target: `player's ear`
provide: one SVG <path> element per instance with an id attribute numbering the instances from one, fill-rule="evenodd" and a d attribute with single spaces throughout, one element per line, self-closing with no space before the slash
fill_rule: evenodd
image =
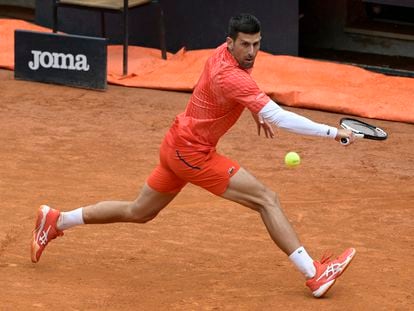
<path id="1" fill-rule="evenodd" d="M 226 41 L 228 49 L 231 51 L 233 50 L 234 40 L 230 37 L 226 37 Z"/>

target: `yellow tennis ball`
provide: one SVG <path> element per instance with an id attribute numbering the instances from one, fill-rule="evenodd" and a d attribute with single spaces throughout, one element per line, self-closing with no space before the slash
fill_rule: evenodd
<path id="1" fill-rule="evenodd" d="M 291 167 L 295 167 L 299 165 L 301 161 L 299 154 L 295 152 L 288 152 L 285 156 L 285 162 L 286 166 Z"/>

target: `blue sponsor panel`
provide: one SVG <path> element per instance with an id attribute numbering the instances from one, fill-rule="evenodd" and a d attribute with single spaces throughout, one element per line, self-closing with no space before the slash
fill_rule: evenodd
<path id="1" fill-rule="evenodd" d="M 17 30 L 15 30 L 15 78 L 19 79 L 42 82 L 59 84 L 92 89 L 106 89 L 107 85 L 107 39 L 101 38 L 51 33 Z"/>

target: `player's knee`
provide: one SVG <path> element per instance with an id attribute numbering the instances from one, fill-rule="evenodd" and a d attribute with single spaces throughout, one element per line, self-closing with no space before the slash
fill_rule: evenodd
<path id="1" fill-rule="evenodd" d="M 139 219 L 139 223 L 146 223 L 154 219 L 157 215 L 157 213 L 155 213 L 153 214 L 147 215 L 142 217 Z"/>
<path id="2" fill-rule="evenodd" d="M 268 189 L 265 190 L 263 194 L 259 204 L 258 207 L 260 213 L 265 212 L 269 212 L 272 210 L 276 209 L 280 209 L 279 199 L 277 194 L 274 192 Z"/>
<path id="3" fill-rule="evenodd" d="M 154 214 L 148 214 L 144 215 L 140 214 L 136 214 L 132 216 L 132 221 L 136 223 L 146 223 L 154 219 L 157 215 L 157 213 L 152 213 Z"/>
<path id="4" fill-rule="evenodd" d="M 157 212 L 150 211 L 146 211 L 141 208 L 137 206 L 136 202 L 135 202 L 131 204 L 130 209 L 130 215 L 129 217 L 132 222 L 139 223 L 146 223 L 154 219 L 158 214 Z"/>
<path id="5" fill-rule="evenodd" d="M 262 189 L 253 196 L 251 196 L 249 201 L 248 204 L 249 207 L 260 213 L 264 213 L 277 206 L 277 202 L 278 202 L 276 194 L 272 191 L 268 189 L 264 186 Z"/>

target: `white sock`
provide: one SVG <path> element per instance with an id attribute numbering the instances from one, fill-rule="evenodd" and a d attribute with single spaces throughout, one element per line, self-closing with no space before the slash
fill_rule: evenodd
<path id="1" fill-rule="evenodd" d="M 84 224 L 83 216 L 82 212 L 82 208 L 80 208 L 67 212 L 61 212 L 57 225 L 58 230 L 62 231 L 70 228 L 75 226 Z"/>
<path id="2" fill-rule="evenodd" d="M 303 246 L 302 246 L 297 249 L 290 255 L 289 254 L 289 258 L 293 263 L 299 270 L 299 271 L 303 273 L 306 279 L 307 279 L 313 278 L 316 273 L 316 269 L 313 263 L 314 261 L 309 255 L 306 250 Z"/>

